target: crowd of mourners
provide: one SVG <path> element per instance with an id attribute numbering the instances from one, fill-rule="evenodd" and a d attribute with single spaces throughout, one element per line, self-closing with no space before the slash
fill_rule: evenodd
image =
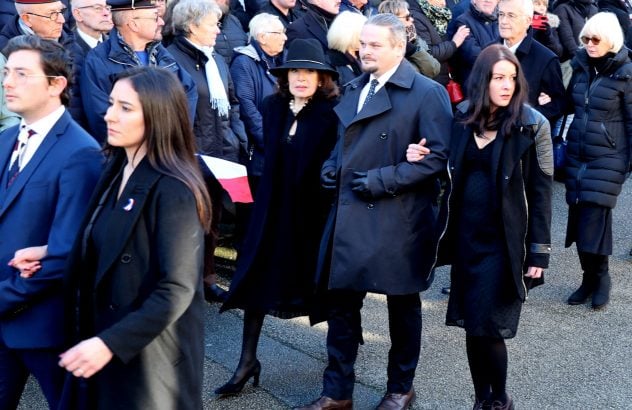
<path id="1" fill-rule="evenodd" d="M 385 392 L 376 409 L 408 409 L 416 399 L 413 383 L 421 349 L 422 314 L 420 293 L 431 285 L 436 266 L 451 265 L 446 324 L 463 328 L 474 395 L 473 409 L 514 409 L 514 400 L 506 390 L 508 356 L 505 341 L 516 336 L 522 306 L 530 289 L 543 284 L 551 253 L 552 188 L 556 179 L 565 185 L 568 214 L 565 247 L 576 244 L 582 281 L 566 302 L 599 310 L 610 303 L 613 208 L 632 167 L 632 0 L 399 0 L 0 0 L 0 392 L 0 410 L 17 409 L 29 375 L 37 379 L 50 409 L 203 409 L 204 304 L 222 302 L 221 310 L 244 310 L 241 354 L 233 376 L 214 391 L 219 396 L 239 394 L 250 380 L 258 386 L 262 367 L 256 352 L 266 314 L 285 319 L 308 316 L 312 324 L 327 321 L 327 362 L 321 396 L 297 409 L 352 409 L 357 350 L 363 342 L 360 310 L 367 292 L 386 294 L 390 344 Z M 244 165 L 254 203 L 232 203 L 224 178 L 210 169 L 203 155 Z M 228 291 L 217 285 L 215 254 L 224 221 L 231 222 L 238 257 Z"/>

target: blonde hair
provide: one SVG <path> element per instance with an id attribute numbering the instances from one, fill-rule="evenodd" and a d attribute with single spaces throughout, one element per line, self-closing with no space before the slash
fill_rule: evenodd
<path id="1" fill-rule="evenodd" d="M 335 18 L 330 27 L 327 34 L 328 48 L 344 53 L 350 48 L 359 46 L 360 36 L 362 28 L 367 20 L 367 18 L 361 14 L 348 11 L 344 11 Z"/>
<path id="2" fill-rule="evenodd" d="M 581 42 L 581 37 L 587 35 L 587 34 L 600 37 L 601 41 L 605 41 L 611 45 L 611 47 L 608 51 L 617 53 L 623 47 L 624 41 L 623 32 L 615 14 L 608 12 L 599 12 L 589 19 L 586 22 L 579 35 L 579 42 L 583 45 Z"/>

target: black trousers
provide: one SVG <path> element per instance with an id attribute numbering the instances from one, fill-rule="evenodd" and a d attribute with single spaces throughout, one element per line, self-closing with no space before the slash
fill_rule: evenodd
<path id="1" fill-rule="evenodd" d="M 328 356 L 328 365 L 325 370 L 323 380 L 323 395 L 337 400 L 352 399 L 355 380 L 354 366 L 356 359 L 359 345 L 363 343 L 360 312 L 366 292 L 359 292 L 343 290 L 332 290 L 329 295 L 329 308 L 327 344 Z M 387 295 L 387 299 L 391 347 L 389 351 L 387 374 L 388 375 L 387 388 L 388 393 L 407 393 L 412 387 L 421 347 L 421 333 L 422 327 L 421 302 L 419 293 L 404 295 Z"/>

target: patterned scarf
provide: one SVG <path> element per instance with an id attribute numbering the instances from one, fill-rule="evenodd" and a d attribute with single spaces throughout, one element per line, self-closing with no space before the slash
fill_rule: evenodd
<path id="1" fill-rule="evenodd" d="M 428 18 L 441 36 L 444 36 L 447 30 L 448 24 L 452 17 L 452 13 L 448 7 L 439 7 L 432 5 L 426 0 L 418 0 L 420 6 L 423 12 Z"/>

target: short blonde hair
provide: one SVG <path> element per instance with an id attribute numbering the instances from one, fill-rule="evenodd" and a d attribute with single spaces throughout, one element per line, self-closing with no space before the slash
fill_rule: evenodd
<path id="1" fill-rule="evenodd" d="M 623 32 L 615 14 L 608 12 L 599 12 L 587 20 L 579 35 L 579 42 L 583 45 L 581 42 L 581 36 L 590 35 L 599 37 L 601 41 L 605 41 L 611 45 L 610 51 L 616 53 L 622 49 L 624 42 Z"/>
<path id="2" fill-rule="evenodd" d="M 327 34 L 328 48 L 344 53 L 353 46 L 355 47 L 359 46 L 360 36 L 362 28 L 367 20 L 367 18 L 361 14 L 348 11 L 343 11 L 335 18 L 329 29 Z"/>

